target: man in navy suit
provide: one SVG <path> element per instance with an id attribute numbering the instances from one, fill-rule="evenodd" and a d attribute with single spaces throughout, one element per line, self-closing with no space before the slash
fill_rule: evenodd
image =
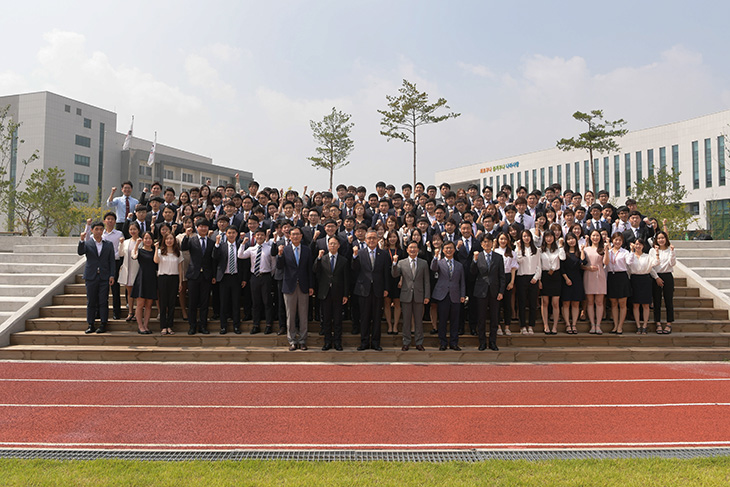
<path id="1" fill-rule="evenodd" d="M 291 244 L 278 247 L 277 268 L 283 270 L 282 291 L 287 312 L 287 335 L 290 346 L 289 350 L 293 351 L 297 349 L 307 350 L 308 311 L 309 297 L 314 294 L 313 283 L 313 260 L 310 248 L 302 244 L 302 229 L 295 227 L 290 230 Z M 299 337 L 296 336 L 296 320 L 299 316 Z"/>
<path id="2" fill-rule="evenodd" d="M 453 350 L 460 351 L 461 349 L 458 345 L 458 335 L 459 319 L 461 303 L 465 302 L 466 293 L 464 269 L 461 263 L 453 259 L 456 250 L 454 242 L 446 241 L 440 253 L 437 249 L 431 264 L 431 270 L 440 274 L 431 296 L 438 302 L 438 315 L 439 319 L 438 330 L 441 351 L 446 350 L 447 346 Z M 447 329 L 447 321 L 449 328 L 449 340 L 447 341 L 446 333 Z"/>
<path id="3" fill-rule="evenodd" d="M 214 276 L 214 264 L 213 257 L 215 241 L 208 236 L 209 225 L 205 218 L 197 218 L 196 223 L 197 234 L 193 235 L 192 228 L 187 228 L 186 234 L 181 243 L 181 250 L 190 252 L 190 262 L 186 274 L 189 298 L 188 307 L 189 335 L 193 335 L 198 331 L 203 334 L 209 334 L 207 327 L 207 317 L 211 288 Z M 198 322 L 198 313 L 201 318 Z"/>
<path id="4" fill-rule="evenodd" d="M 217 264 L 215 283 L 219 283 L 220 319 L 221 328 L 220 334 L 227 334 L 227 318 L 231 317 L 233 324 L 234 333 L 240 334 L 240 309 L 239 300 L 242 287 L 246 285 L 243 279 L 246 269 L 242 260 L 238 258 L 240 245 L 238 238 L 238 230 L 236 226 L 231 225 L 225 230 L 225 240 L 220 232 L 216 238 L 214 257 Z"/>
<path id="5" fill-rule="evenodd" d="M 88 327 L 84 333 L 105 333 L 108 320 L 108 306 L 109 286 L 114 284 L 115 266 L 115 253 L 113 244 L 102 239 L 104 224 L 100 222 L 96 222 L 91 225 L 92 238 L 87 241 L 85 232 L 80 235 L 80 241 L 78 245 L 78 255 L 86 255 L 86 261 L 84 276 L 87 298 L 87 319 Z M 94 324 L 97 312 L 101 322 L 99 328 L 95 329 Z"/>
<path id="6" fill-rule="evenodd" d="M 383 308 L 383 298 L 387 297 L 388 293 L 385 287 L 391 268 L 391 261 L 386 252 L 378 248 L 378 238 L 376 230 L 369 230 L 365 237 L 366 247 L 360 251 L 359 246 L 353 246 L 352 270 L 356 276 L 355 281 L 354 294 L 359 298 L 361 319 L 360 323 L 361 345 L 356 349 L 360 351 L 370 348 L 381 352 L 380 340 L 381 336 L 381 320 Z"/>
<path id="7" fill-rule="evenodd" d="M 478 311 L 478 321 L 479 350 L 487 349 L 486 328 L 486 322 L 487 310 L 489 310 L 490 319 L 489 346 L 490 350 L 498 350 L 496 343 L 497 329 L 499 318 L 499 303 L 503 297 L 506 283 L 503 257 L 493 250 L 493 237 L 487 235 L 481 242 L 482 251 L 474 250 L 472 263 L 470 267 L 472 274 L 476 276 L 473 293 L 474 304 Z"/>
<path id="8" fill-rule="evenodd" d="M 611 224 L 605 220 L 602 220 L 602 210 L 601 206 L 597 204 L 593 204 L 590 208 L 591 219 L 586 219 L 584 226 L 585 235 L 589 235 L 591 231 L 595 229 L 599 231 L 606 230 L 610 237 L 611 233 Z"/>
<path id="9" fill-rule="evenodd" d="M 340 241 L 336 238 L 330 238 L 328 242 L 328 251 L 320 250 L 314 264 L 314 273 L 317 279 L 317 296 L 321 303 L 322 320 L 321 324 L 324 334 L 324 341 L 323 352 L 333 347 L 338 351 L 342 351 L 342 316 L 343 306 L 347 303 L 349 296 L 349 273 L 350 263 L 347 256 L 340 254 Z"/>

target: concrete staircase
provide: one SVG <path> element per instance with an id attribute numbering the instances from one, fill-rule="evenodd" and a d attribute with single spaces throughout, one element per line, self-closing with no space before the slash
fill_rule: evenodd
<path id="1" fill-rule="evenodd" d="M 368 351 L 358 352 L 359 337 L 349 333 L 351 325 L 346 322 L 342 352 L 320 350 L 323 344 L 318 322 L 310 323 L 309 351 L 288 352 L 285 336 L 257 334 L 250 335 L 251 322 L 243 323 L 243 335 L 228 334 L 218 335 L 218 322 L 209 323 L 210 335 L 186 335 L 187 326 L 177 309 L 174 336 L 136 334 L 136 324 L 118 320 L 111 321 L 109 333 L 85 335 L 85 291 L 81 278 L 77 274 L 76 282 L 65 285 L 62 293 L 54 296 L 51 304 L 40 308 L 38 317 L 26 320 L 25 330 L 10 335 L 10 346 L 0 349 L 0 359 L 83 360 L 218 361 L 394 362 L 398 361 L 437 362 L 520 362 L 543 361 L 582 362 L 605 361 L 668 361 L 727 360 L 730 356 L 730 321 L 727 310 L 713 308 L 713 299 L 701 297 L 699 288 L 688 286 L 685 278 L 677 277 L 675 305 L 677 317 L 672 335 L 636 335 L 633 322 L 627 322 L 622 337 L 607 333 L 611 328 L 610 322 L 604 320 L 603 336 L 589 335 L 587 322 L 579 322 L 579 335 L 567 335 L 562 321 L 557 335 L 544 335 L 538 323 L 535 335 L 517 335 L 498 337 L 499 352 L 477 350 L 478 340 L 469 334 L 460 338 L 461 351 L 438 351 L 438 338 L 427 333 L 424 353 L 413 350 L 401 352 L 401 336 L 382 335 L 383 352 Z M 159 330 L 159 323 L 153 320 L 150 329 Z M 513 321 L 513 333 L 519 326 Z"/>
<path id="2" fill-rule="evenodd" d="M 35 238 L 2 236 L 0 240 L 0 285 L 0 325 L 25 305 L 32 300 L 69 269 L 79 262 L 80 258 L 76 253 L 78 238 L 68 237 L 39 237 Z"/>
<path id="3" fill-rule="evenodd" d="M 673 243 L 678 260 L 698 275 L 705 279 L 707 283 L 730 298 L 730 240 L 710 240 L 708 241 L 677 241 Z"/>

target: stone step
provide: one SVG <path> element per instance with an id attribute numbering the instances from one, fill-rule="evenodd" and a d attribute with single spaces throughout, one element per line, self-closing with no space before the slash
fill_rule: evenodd
<path id="1" fill-rule="evenodd" d="M 0 274 L 8 273 L 9 274 L 45 274 L 54 273 L 58 275 L 63 274 L 73 264 L 41 263 L 0 263 Z"/>
<path id="2" fill-rule="evenodd" d="M 34 297 L 47 287 L 44 285 L 12 284 L 0 284 L 0 296 L 15 296 Z"/>
<path id="3" fill-rule="evenodd" d="M 11 345 L 66 345 L 105 346 L 208 347 L 288 347 L 286 335 L 243 334 L 239 335 L 231 333 L 223 335 L 216 333 L 205 335 L 198 334 L 191 336 L 182 332 L 169 336 L 156 333 L 149 335 L 141 335 L 134 331 L 126 331 L 101 334 L 86 334 L 75 331 L 44 331 L 37 330 L 17 333 L 11 336 Z M 543 334 L 502 336 L 497 339 L 498 347 L 578 347 L 601 346 L 626 347 L 660 346 L 711 347 L 730 347 L 730 333 L 680 333 L 676 332 L 669 335 L 641 335 L 631 334 L 617 335 L 606 333 L 600 336 L 587 334 L 571 335 L 566 334 L 550 335 Z M 385 348 L 402 347 L 402 336 L 385 335 L 381 339 L 381 345 Z M 478 347 L 478 338 L 470 335 L 463 335 L 459 341 L 461 348 Z M 344 348 L 357 348 L 360 344 L 360 336 L 344 335 L 342 342 Z M 313 348 L 321 348 L 324 343 L 324 337 L 317 334 L 313 334 L 308 337 L 308 345 Z M 429 335 L 424 338 L 424 348 L 438 348 L 439 340 L 437 336 Z"/>
<path id="4" fill-rule="evenodd" d="M 61 345 L 52 346 L 38 345 L 12 345 L 0 349 L 0 359 L 9 360 L 27 359 L 38 360 L 146 361 L 217 361 L 236 362 L 240 361 L 291 362 L 295 361 L 310 362 L 376 362 L 380 363 L 403 362 L 584 362 L 607 361 L 711 361 L 726 360 L 730 354 L 730 349 L 721 347 L 556 347 L 533 348 L 505 347 L 496 352 L 488 350 L 480 351 L 473 348 L 460 351 L 430 349 L 423 352 L 412 350 L 403 353 L 399 347 L 387 348 L 380 352 L 370 350 L 359 352 L 354 350 L 326 351 L 314 350 L 290 352 L 285 349 L 222 347 L 169 347 L 141 346 L 133 347 Z"/>
<path id="5" fill-rule="evenodd" d="M 18 284 L 23 285 L 48 285 L 54 282 L 62 273 L 53 274 L 49 273 L 26 274 L 16 273 L 0 273 L 0 284 L 9 284 L 14 285 Z"/>
<path id="6" fill-rule="evenodd" d="M 77 244 L 47 244 L 39 243 L 41 244 L 33 245 L 17 244 L 13 246 L 13 252 L 17 254 L 22 253 L 22 254 L 35 253 L 59 253 L 77 255 Z"/>
<path id="7" fill-rule="evenodd" d="M 0 296 L 0 311 L 16 311 L 22 307 L 32 299 L 31 297 L 13 296 L 8 297 L 6 296 Z"/>
<path id="8" fill-rule="evenodd" d="M 674 240 L 671 242 L 675 249 L 695 248 L 706 249 L 719 248 L 726 249 L 730 249 L 730 240 L 691 240 L 687 241 L 683 240 Z"/>
<path id="9" fill-rule="evenodd" d="M 719 289 L 730 289 L 730 272 L 727 277 L 715 278 L 709 278 L 705 280 L 711 285 Z"/>
<path id="10" fill-rule="evenodd" d="M 14 314 L 14 311 L 1 311 L 0 314 L 0 324 L 1 324 L 7 320 L 8 318 Z"/>
<path id="11" fill-rule="evenodd" d="M 714 267 L 692 267 L 691 269 L 695 272 L 700 276 L 709 279 L 719 277 L 727 277 L 730 273 L 730 268 Z"/>
<path id="12" fill-rule="evenodd" d="M 26 330 L 66 331 L 83 332 L 87 326 L 85 318 L 59 317 L 40 317 L 26 320 Z M 730 320 L 680 320 L 673 322 L 673 332 L 716 333 L 730 333 Z M 137 327 L 136 322 L 127 322 L 123 319 L 117 320 L 110 319 L 108 329 L 113 332 L 120 331 L 136 331 Z M 174 331 L 184 333 L 188 330 L 188 323 L 178 317 L 173 324 Z M 636 332 L 635 321 L 627 320 L 624 325 L 624 335 Z M 579 321 L 577 327 L 579 334 L 588 334 L 590 327 L 589 322 Z M 318 334 L 320 327 L 320 323 L 316 321 L 311 321 L 308 326 L 310 334 Z M 220 329 L 220 320 L 210 321 L 208 327 L 211 333 L 217 333 Z M 150 323 L 151 329 L 160 330 L 160 325 L 156 317 L 157 311 L 153 310 L 153 317 Z M 248 334 L 253 325 L 250 320 L 241 323 L 241 328 L 244 334 Z M 351 335 L 352 325 L 349 321 L 343 324 L 343 335 Z M 612 320 L 604 320 L 602 324 L 602 329 L 606 334 L 612 327 Z M 519 324 L 513 320 L 510 328 L 514 334 L 519 334 Z M 424 322 L 425 335 L 429 335 L 432 327 L 430 322 Z M 565 332 L 565 322 L 559 321 L 557 328 L 560 334 Z M 535 332 L 542 335 L 542 325 L 539 320 Z M 383 337 L 388 336 L 385 331 L 388 327 L 382 322 Z M 654 333 L 654 324 L 650 319 L 649 326 L 650 331 Z M 229 320 L 228 326 L 229 334 L 233 329 Z M 273 327 L 275 333 L 278 329 L 278 322 Z M 399 324 L 398 330 L 402 330 L 402 324 Z"/>
<path id="13" fill-rule="evenodd" d="M 728 251 L 724 249 L 723 254 L 717 255 L 708 255 L 693 257 L 678 257 L 679 260 L 685 265 L 690 268 L 700 267 L 721 268 L 730 269 L 730 257 L 727 256 Z"/>
<path id="14" fill-rule="evenodd" d="M 689 248 L 675 248 L 675 254 L 678 259 L 693 258 L 699 257 L 710 258 L 713 256 L 718 256 L 725 257 L 730 252 L 730 248 L 723 248 L 719 247 L 709 248 L 704 248 L 693 247 Z"/>
<path id="15" fill-rule="evenodd" d="M 11 254 L 0 254 L 0 264 L 26 264 L 31 263 L 39 264 L 43 263 L 54 264 L 65 264 L 68 266 L 73 265 L 83 258 L 73 253 L 13 253 Z"/>

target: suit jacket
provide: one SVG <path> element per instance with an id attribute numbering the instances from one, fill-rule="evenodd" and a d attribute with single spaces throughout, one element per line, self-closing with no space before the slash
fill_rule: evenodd
<path id="1" fill-rule="evenodd" d="M 611 225 L 607 221 L 599 220 L 596 227 L 592 218 L 586 220 L 584 226 L 584 230 L 587 236 L 593 229 L 597 229 L 599 232 L 605 229 L 608 233 L 610 237 L 611 234 Z"/>
<path id="2" fill-rule="evenodd" d="M 322 300 L 326 299 L 330 295 L 340 300 L 344 297 L 349 297 L 350 291 L 350 263 L 347 257 L 338 253 L 335 263 L 334 273 L 332 270 L 330 261 L 331 257 L 329 251 L 320 259 L 315 259 L 313 270 L 317 283 L 317 297 Z"/>
<path id="3" fill-rule="evenodd" d="M 452 303 L 460 303 L 460 298 L 466 296 L 465 276 L 462 264 L 453 258 L 454 267 L 452 275 L 450 277 L 447 261 L 447 259 L 443 257 L 439 259 L 433 259 L 431 266 L 431 270 L 439 273 L 439 276 L 431 296 L 436 300 L 442 300 L 448 297 Z"/>
<path id="4" fill-rule="evenodd" d="M 401 277 L 400 301 L 406 303 L 414 302 L 423 303 L 425 299 L 430 299 L 431 295 L 430 282 L 430 274 L 427 261 L 417 257 L 416 272 L 414 276 L 410 263 L 410 256 L 398 261 L 396 265 L 392 266 L 391 273 L 394 278 Z"/>
<path id="5" fill-rule="evenodd" d="M 489 267 L 483 250 L 478 256 L 476 264 L 472 257 L 471 273 L 477 276 L 476 279 L 473 293 L 475 298 L 485 298 L 489 296 L 496 299 L 498 294 L 504 294 L 506 283 L 504 268 L 504 261 L 502 255 L 492 250 L 491 255 L 490 263 Z"/>
<path id="6" fill-rule="evenodd" d="M 307 223 L 307 225 L 300 227 L 302 232 L 302 243 L 307 246 L 311 245 L 313 238 L 314 234 L 318 229 L 320 233 L 320 237 L 325 234 L 324 228 L 320 223 L 313 229 Z"/>
<path id="7" fill-rule="evenodd" d="M 319 238 L 316 242 L 312 242 L 310 246 L 312 250 L 313 255 L 316 256 L 319 254 L 319 250 L 323 250 L 327 253 L 329 252 L 328 245 L 328 240 L 326 236 Z M 347 258 L 348 256 L 348 248 L 349 244 L 346 238 L 342 239 L 339 235 L 335 235 L 335 238 L 337 238 L 340 244 L 338 254 Z"/>
<path id="8" fill-rule="evenodd" d="M 298 281 L 300 290 L 307 295 L 311 287 L 312 289 L 314 283 L 312 270 L 313 268 L 313 261 L 311 249 L 305 245 L 302 240 L 300 244 L 300 253 L 299 264 L 297 264 L 292 244 L 290 244 L 284 247 L 283 255 L 277 257 L 277 268 L 283 270 L 282 285 L 282 291 L 285 295 L 294 293 Z"/>
<path id="9" fill-rule="evenodd" d="M 352 258 L 352 269 L 356 276 L 355 281 L 354 294 L 358 296 L 369 297 L 371 286 L 376 297 L 383 297 L 391 267 L 392 261 L 390 260 L 386 251 L 376 248 L 375 266 L 371 265 L 369 253 L 370 249 L 366 247 L 367 248 L 359 250 L 358 256 Z"/>
<path id="10" fill-rule="evenodd" d="M 467 282 L 474 281 L 474 275 L 470 271 L 470 269 L 473 264 L 473 251 L 481 251 L 481 242 L 472 236 L 469 252 L 466 248 L 466 244 L 464 244 L 456 251 L 455 258 L 457 260 L 461 263 L 464 268 Z"/>
<path id="11" fill-rule="evenodd" d="M 123 235 L 126 240 L 132 237 L 129 233 L 129 227 L 132 222 L 140 223 L 135 219 L 133 220 L 125 220 L 122 230 Z M 148 215 L 145 219 L 145 227 L 142 231 L 142 225 L 140 225 L 140 236 L 147 231 L 155 231 L 151 226 L 151 216 Z"/>
<path id="12" fill-rule="evenodd" d="M 643 252 L 647 253 L 652 249 L 649 245 L 648 239 L 654 236 L 654 230 L 648 226 L 644 226 L 639 228 L 638 233 L 639 238 L 644 241 L 644 245 Z M 623 233 L 624 239 L 624 248 L 630 251 L 630 244 L 636 241 L 637 239 L 632 228 L 630 228 Z"/>
<path id="13" fill-rule="evenodd" d="M 215 241 L 209 237 L 206 237 L 206 247 L 204 253 L 201 245 L 199 235 L 194 234 L 192 238 L 185 236 L 181 243 L 181 250 L 190 252 L 190 262 L 186 274 L 187 280 L 195 280 L 200 276 L 201 270 L 205 279 L 212 280 L 214 276 L 214 270 L 215 266 L 213 257 L 215 246 Z"/>
<path id="14" fill-rule="evenodd" d="M 84 280 L 93 280 L 97 278 L 107 281 L 110 277 L 114 277 L 116 269 L 115 264 L 115 256 L 114 247 L 112 243 L 108 241 L 102 240 L 102 247 L 100 255 L 97 251 L 96 242 L 93 238 L 78 242 L 78 256 L 86 255 L 86 262 L 83 276 Z"/>
<path id="15" fill-rule="evenodd" d="M 214 259 L 217 264 L 216 269 L 216 281 L 221 282 L 228 267 L 228 261 L 229 257 L 228 250 L 228 244 L 227 240 L 222 240 L 218 248 L 214 248 Z M 237 272 L 234 277 L 236 278 L 239 284 L 244 279 L 244 275 L 250 272 L 250 268 L 247 267 L 248 260 L 239 259 L 237 256 L 240 248 L 240 241 L 236 240 L 235 244 L 237 265 Z"/>

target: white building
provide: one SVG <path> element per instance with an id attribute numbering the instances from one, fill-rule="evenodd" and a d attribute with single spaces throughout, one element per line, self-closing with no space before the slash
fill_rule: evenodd
<path id="1" fill-rule="evenodd" d="M 730 110 L 692 119 L 630 132 L 618 140 L 621 149 L 620 153 L 594 154 L 593 167 L 596 177 L 594 190 L 606 189 L 614 203 L 623 204 L 632 185 L 661 168 L 680 173 L 680 182 L 688 191 L 685 202 L 694 214 L 699 216 L 698 228 L 711 228 L 707 211 L 726 223 L 730 220 L 730 187 L 727 183 L 728 171 L 726 161 L 730 155 L 727 136 L 730 132 Z M 435 176 L 437 185 L 448 181 L 454 189 L 473 183 L 480 187 L 491 186 L 495 194 L 503 184 L 510 184 L 513 189 L 525 185 L 529 191 L 544 188 L 554 183 L 560 184 L 562 188 L 582 192 L 590 187 L 590 169 L 587 151 L 562 151 L 558 147 L 437 172 Z"/>

